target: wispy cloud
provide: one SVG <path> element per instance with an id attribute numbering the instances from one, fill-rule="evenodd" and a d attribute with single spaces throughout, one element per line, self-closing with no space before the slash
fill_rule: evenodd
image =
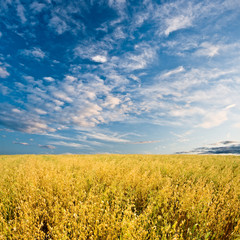
<path id="1" fill-rule="evenodd" d="M 121 100 L 119 98 L 111 96 L 112 95 L 108 95 L 106 99 L 106 101 L 103 105 L 103 106 L 113 108 L 121 103 Z"/>
<path id="2" fill-rule="evenodd" d="M 120 65 L 121 66 L 125 69 L 127 69 L 130 71 L 132 71 L 140 69 L 144 69 L 146 66 L 154 61 L 156 56 L 157 47 L 144 44 L 138 44 L 140 45 L 135 45 L 135 52 L 126 54 L 125 59 L 121 60 Z"/>
<path id="3" fill-rule="evenodd" d="M 71 97 L 68 96 L 67 93 L 63 92 L 64 91 L 59 91 L 54 89 L 52 92 L 53 96 L 58 99 L 65 101 L 63 102 L 67 102 L 70 103 L 74 101 L 72 100 Z"/>
<path id="4" fill-rule="evenodd" d="M 111 136 L 101 133 L 88 133 L 90 132 L 86 133 L 87 137 L 94 139 L 96 139 L 109 142 L 124 143 L 130 142 L 128 141 L 130 140 L 119 138 L 121 137 L 115 136 Z"/>
<path id="5" fill-rule="evenodd" d="M 34 1 L 35 2 L 31 3 L 30 8 L 33 12 L 33 13 L 37 14 L 35 13 L 40 13 L 42 10 L 46 8 L 46 5 L 43 3 L 41 3 Z"/>
<path id="6" fill-rule="evenodd" d="M 37 115 L 30 113 L 32 114 L 26 114 L 26 111 L 18 109 L 15 108 L 10 105 L 0 105 L 0 124 L 6 127 L 14 130 L 32 134 L 33 133 L 45 133 L 49 131 L 51 132 L 55 131 L 55 129 L 48 126 L 44 120 L 40 119 L 41 118 Z"/>
<path id="7" fill-rule="evenodd" d="M 11 91 L 11 89 L 4 85 L 5 84 L 0 83 L 0 92 L 4 97 L 4 95 L 8 95 Z"/>
<path id="8" fill-rule="evenodd" d="M 224 108 L 223 110 L 210 112 L 205 115 L 204 118 L 205 119 L 204 122 L 199 125 L 200 126 L 204 128 L 210 128 L 215 127 L 220 125 L 229 119 L 227 115 L 230 109 L 234 108 L 237 105 L 235 104 L 231 104 Z"/>
<path id="9" fill-rule="evenodd" d="M 43 110 L 38 108 L 34 108 L 34 110 L 37 114 L 42 115 L 46 115 L 47 113 L 47 112 Z"/>
<path id="10" fill-rule="evenodd" d="M 204 122 L 199 125 L 200 127 L 205 128 L 210 128 L 218 126 L 225 122 L 227 119 L 228 121 L 227 112 L 228 111 L 223 110 L 222 111 L 214 112 L 207 113 L 205 117 L 203 118 L 205 118 Z"/>
<path id="11" fill-rule="evenodd" d="M 174 74 L 175 74 L 185 71 L 184 67 L 183 66 L 179 66 L 178 68 L 168 71 L 162 75 L 160 76 L 164 78 L 167 77 L 168 77 Z"/>
<path id="12" fill-rule="evenodd" d="M 220 46 L 216 45 L 213 45 L 207 42 L 203 42 L 200 46 L 200 47 L 195 53 L 195 55 L 199 56 L 203 56 L 214 57 L 214 56 L 219 54 Z"/>
<path id="13" fill-rule="evenodd" d="M 233 126 L 236 128 L 240 128 L 240 123 L 235 123 Z"/>
<path id="14" fill-rule="evenodd" d="M 126 0 L 108 0 L 108 2 L 109 6 L 115 9 L 121 13 L 119 14 L 123 14 L 122 12 L 125 7 L 126 3 Z"/>
<path id="15" fill-rule="evenodd" d="M 167 27 L 164 33 L 165 33 L 166 37 L 167 36 L 172 32 L 189 27 L 192 25 L 192 21 L 190 17 L 188 16 L 180 15 L 175 17 L 167 19 L 166 18 L 166 23 Z"/>
<path id="16" fill-rule="evenodd" d="M 183 143 L 183 142 L 187 142 L 189 141 L 189 137 L 192 133 L 193 135 L 193 130 L 188 130 L 190 131 L 187 131 L 183 133 L 179 134 L 172 132 L 170 133 L 173 135 L 176 137 L 177 137 L 177 141 Z"/>
<path id="17" fill-rule="evenodd" d="M 15 144 L 23 145 L 27 146 L 31 144 L 24 142 L 14 142 L 16 141 L 12 142 Z"/>
<path id="18" fill-rule="evenodd" d="M 19 17 L 22 23 L 22 24 L 26 23 L 27 19 L 26 20 L 25 11 L 26 11 L 24 7 L 21 3 L 20 0 L 15 1 L 17 2 L 17 14 Z"/>
<path id="19" fill-rule="evenodd" d="M 149 141 L 142 141 L 132 142 L 128 142 L 131 144 L 148 144 L 162 142 L 159 140 L 153 140 Z"/>
<path id="20" fill-rule="evenodd" d="M 174 108 L 170 111 L 170 115 L 176 117 L 189 117 L 195 115 L 202 116 L 206 114 L 206 111 L 203 109 L 198 107 L 194 107 L 189 105 L 190 106 L 184 107 L 182 107 L 178 106 Z"/>
<path id="21" fill-rule="evenodd" d="M 65 21 L 59 17 L 58 16 L 54 16 L 50 19 L 49 23 L 49 27 L 54 29 L 55 30 L 57 34 L 61 35 L 62 34 L 69 29 L 69 28 Z"/>
<path id="22" fill-rule="evenodd" d="M 55 145 L 69 147 L 82 149 L 91 148 L 87 145 L 81 144 L 79 143 L 71 142 L 57 141 L 53 141 L 55 142 L 50 142 L 51 145 Z"/>
<path id="23" fill-rule="evenodd" d="M 39 48 L 37 47 L 35 47 L 29 50 L 30 49 L 27 49 L 21 50 L 21 54 L 27 56 L 31 57 L 37 60 L 43 60 L 41 59 L 45 58 L 46 54 Z"/>
<path id="24" fill-rule="evenodd" d="M 47 133 L 43 135 L 47 136 L 51 138 L 58 139 L 68 140 L 72 140 L 72 137 L 62 136 L 64 135 L 49 133 Z"/>
<path id="25" fill-rule="evenodd" d="M 51 150 L 56 149 L 56 147 L 51 145 L 39 145 L 40 148 L 47 149 L 53 149 Z"/>
<path id="26" fill-rule="evenodd" d="M 6 69 L 5 67 L 1 67 L 0 65 L 0 77 L 3 78 L 7 78 L 10 74 Z"/>
<path id="27" fill-rule="evenodd" d="M 75 56 L 82 58 L 84 58 L 97 62 L 103 63 L 107 61 L 107 58 L 106 58 L 108 50 L 110 50 L 112 47 L 110 43 L 110 45 L 104 42 L 88 42 L 84 43 L 84 42 L 78 46 L 74 49 L 74 52 Z"/>

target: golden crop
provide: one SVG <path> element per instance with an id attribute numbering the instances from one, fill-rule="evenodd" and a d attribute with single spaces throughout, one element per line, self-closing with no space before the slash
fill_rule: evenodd
<path id="1" fill-rule="evenodd" d="M 197 240 L 206 239 L 240 239 L 240 157 L 234 156 L 228 156 L 152 155 L 32 155 L 19 155 L 17 156 L 0 156 L 0 239 L 52 239 L 56 240 L 77 239 L 161 239 L 182 240 L 193 239 Z"/>

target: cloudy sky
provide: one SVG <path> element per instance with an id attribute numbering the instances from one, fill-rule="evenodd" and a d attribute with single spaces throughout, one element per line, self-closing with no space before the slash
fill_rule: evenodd
<path id="1" fill-rule="evenodd" d="M 233 154 L 240 148 L 240 0 L 177 0 L 173 1 L 161 0 L 130 1 L 126 0 L 44 0 L 40 1 L 0 0 L 0 154 L 45 153 L 168 153 L 198 151 L 222 153 L 220 149 L 233 149 Z"/>

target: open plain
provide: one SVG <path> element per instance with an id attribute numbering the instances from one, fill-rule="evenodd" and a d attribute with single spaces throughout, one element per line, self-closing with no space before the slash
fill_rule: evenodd
<path id="1" fill-rule="evenodd" d="M 240 239 L 240 156 L 190 155 L 23 155 L 7 156 L 1 155 L 0 163 L 0 239 L 185 239 Z"/>

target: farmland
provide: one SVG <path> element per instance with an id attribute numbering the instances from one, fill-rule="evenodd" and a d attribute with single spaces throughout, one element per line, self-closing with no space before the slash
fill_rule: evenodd
<path id="1" fill-rule="evenodd" d="M 0 239 L 156 239 L 240 239 L 240 157 L 236 156 L 184 155 L 17 155 L 13 156 L 0 156 Z"/>

